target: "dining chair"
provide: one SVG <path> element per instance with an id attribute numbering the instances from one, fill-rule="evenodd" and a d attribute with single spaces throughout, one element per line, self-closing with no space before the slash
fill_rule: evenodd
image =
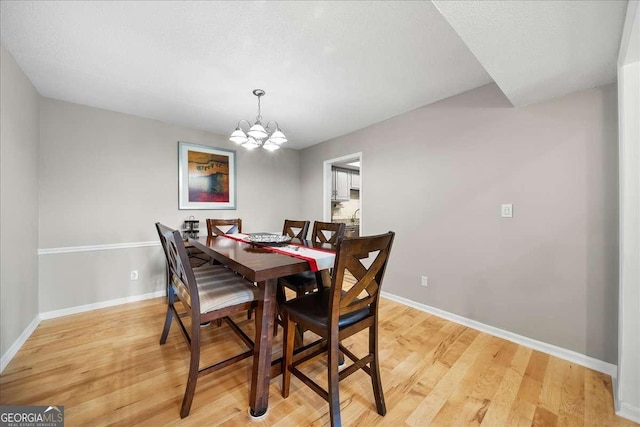
<path id="1" fill-rule="evenodd" d="M 166 239 L 164 236 L 167 232 L 174 232 L 175 230 L 163 225 L 159 222 L 155 224 L 163 250 L 166 262 L 166 279 L 167 299 L 172 297 L 171 293 L 173 289 L 172 284 L 171 277 L 169 256 Z M 188 246 L 185 243 L 185 247 L 189 258 L 190 264 L 196 277 L 207 274 L 211 269 L 212 260 L 208 257 L 206 262 L 193 263 L 194 258 L 192 254 L 193 247 Z M 167 314 L 169 320 L 165 321 L 165 326 L 170 324 L 170 317 L 171 313 L 169 310 Z M 204 261 L 204 259 L 200 259 L 200 261 Z M 219 325 L 221 325 L 220 321 Z"/>
<path id="2" fill-rule="evenodd" d="M 378 346 L 378 313 L 380 292 L 395 233 L 391 231 L 385 234 L 367 237 L 347 238 L 338 241 L 338 245 L 330 289 L 320 292 L 310 293 L 286 302 L 282 307 L 285 327 L 282 388 L 282 397 L 288 397 L 290 389 L 291 373 L 298 378 L 329 403 L 331 426 L 341 426 L 339 390 L 339 382 L 360 369 L 364 370 L 371 378 L 377 412 L 384 417 L 386 409 L 380 376 Z M 293 359 L 295 331 L 297 325 L 310 330 L 321 337 L 315 344 L 322 344 L 318 351 Z M 298 369 L 299 365 L 326 353 L 328 357 L 327 371 L 328 381 L 328 390 L 324 389 L 313 380 Z M 367 355 L 359 358 L 341 344 L 342 340 L 368 328 L 369 341 Z M 340 353 L 344 354 L 353 362 L 339 372 L 338 368 Z M 361 261 L 367 259 L 366 265 Z"/>
<path id="3" fill-rule="evenodd" d="M 215 236 L 223 234 L 242 233 L 242 220 L 239 218 L 236 219 L 207 219 L 206 222 L 207 226 L 208 236 Z M 222 226 L 231 226 L 225 232 L 222 228 L 218 228 Z"/>
<path id="4" fill-rule="evenodd" d="M 222 235 L 225 234 L 242 233 L 242 221 L 239 217 L 234 219 L 206 219 L 207 229 L 209 237 Z M 253 310 L 249 310 L 247 313 L 247 319 L 251 319 Z M 219 262 L 215 260 L 211 260 L 211 264 L 219 264 Z M 218 227 L 227 227 L 226 231 Z"/>
<path id="5" fill-rule="evenodd" d="M 310 221 L 306 221 L 302 220 L 298 221 L 285 219 L 283 229 L 283 235 L 286 235 L 292 238 L 302 239 L 302 240 L 306 239 L 307 234 L 310 223 Z"/>
<path id="6" fill-rule="evenodd" d="M 316 289 L 317 287 L 315 273 L 309 271 L 304 272 L 284 277 L 279 279 L 279 288 L 285 287 L 294 291 L 297 297 L 301 296 Z M 312 241 L 318 243 L 336 244 L 338 240 L 344 237 L 345 231 L 345 223 L 331 223 L 315 221 L 312 233 Z M 284 301 L 284 288 L 281 293 L 279 290 L 280 301 Z"/>
<path id="7" fill-rule="evenodd" d="M 317 289 L 316 276 L 311 270 L 283 277 L 278 280 L 278 284 L 276 298 L 279 305 L 286 301 L 285 287 L 295 291 L 296 298 Z M 312 242 L 334 244 L 345 235 L 345 223 L 331 223 L 315 221 L 312 234 Z M 302 344 L 303 329 L 298 328 L 298 344 Z M 277 330 L 278 324 L 282 322 L 277 319 L 274 325 L 274 335 L 277 335 Z M 281 319 L 283 317 L 278 313 Z"/>
<path id="8" fill-rule="evenodd" d="M 219 265 L 208 265 L 194 269 L 190 264 L 187 252 L 179 232 L 157 223 L 156 226 L 160 235 L 169 268 L 170 286 L 166 319 L 160 340 L 160 346 L 166 343 L 171 324 L 174 317 L 190 350 L 190 360 L 188 378 L 180 412 L 181 418 L 188 417 L 195 392 L 196 384 L 199 377 L 216 371 L 238 361 L 252 356 L 254 352 L 254 341 L 228 316 L 256 308 L 261 295 L 259 288 L 236 274 L 231 270 Z M 229 358 L 206 367 L 200 368 L 201 336 L 201 324 L 222 318 L 249 349 Z M 177 298 L 185 311 L 181 314 L 176 306 Z M 183 317 L 190 317 L 190 324 L 185 324 Z"/>
<path id="9" fill-rule="evenodd" d="M 206 219 L 207 228 L 208 236 L 211 237 L 225 234 L 242 233 L 242 220 L 239 218 L 235 219 Z M 219 262 L 215 260 L 211 260 L 210 263 L 213 264 L 219 264 Z M 218 227 L 228 227 L 226 231 Z"/>
<path id="10" fill-rule="evenodd" d="M 157 222 L 155 225 L 165 257 L 165 270 L 166 282 L 167 298 L 170 298 L 172 289 L 171 282 L 171 277 L 169 255 L 167 251 L 166 240 L 163 233 L 176 231 Z M 206 271 L 210 263 L 211 262 L 200 262 L 205 260 L 198 259 L 198 262 L 194 263 L 193 260 L 192 249 L 194 248 L 185 245 L 190 262 L 194 272 L 197 276 L 201 271 Z"/>

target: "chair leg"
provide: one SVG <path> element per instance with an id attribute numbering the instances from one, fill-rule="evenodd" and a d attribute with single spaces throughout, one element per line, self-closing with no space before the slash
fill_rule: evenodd
<path id="1" fill-rule="evenodd" d="M 386 408 L 382 386 L 381 381 L 379 365 L 378 345 L 377 318 L 376 323 L 369 328 L 369 352 L 373 355 L 373 359 L 370 364 L 371 377 L 375 402 L 378 413 L 383 416 L 386 414 Z"/>
<path id="2" fill-rule="evenodd" d="M 296 325 L 285 313 L 284 315 L 283 323 L 284 327 L 284 339 L 283 346 L 284 344 L 282 366 L 282 395 L 284 398 L 288 397 L 290 389 L 291 374 L 290 367 L 293 361 L 293 354 L 295 337 Z"/>
<path id="3" fill-rule="evenodd" d="M 181 418 L 186 418 L 189 414 L 195 391 L 199 370 L 200 347 L 199 326 L 192 328 L 192 333 L 190 365 L 188 379 L 182 404 L 180 414 Z"/>
<path id="4" fill-rule="evenodd" d="M 171 324 L 173 315 L 171 308 L 171 306 L 168 306 L 166 317 L 162 334 L 161 333 L 160 344 L 161 345 L 165 344 L 167 339 Z"/>
<path id="5" fill-rule="evenodd" d="M 329 337 L 328 362 L 328 392 L 331 426 L 336 427 L 341 426 L 340 404 L 339 393 L 339 375 L 338 364 L 340 356 L 338 337 Z"/>
<path id="6" fill-rule="evenodd" d="M 295 344 L 296 348 L 304 346 L 303 345 L 303 343 L 304 331 L 301 326 L 297 325 L 296 326 L 296 331 Z M 307 294 L 302 289 L 298 288 L 296 291 L 296 298 L 300 297 Z"/>
<path id="7" fill-rule="evenodd" d="M 278 330 L 278 319 L 280 318 L 284 329 L 284 324 L 283 315 L 281 311 L 281 307 L 286 301 L 285 291 L 282 285 L 278 284 L 276 294 L 276 306 L 274 324 L 274 329 L 273 333 L 274 337 L 277 336 Z"/>
<path id="8" fill-rule="evenodd" d="M 167 291 L 167 297 L 168 301 L 167 308 L 167 312 L 163 329 L 160 340 L 160 345 L 165 344 L 167 339 L 173 317 L 172 304 L 173 306 L 175 296 L 174 295 L 172 286 L 168 286 Z"/>

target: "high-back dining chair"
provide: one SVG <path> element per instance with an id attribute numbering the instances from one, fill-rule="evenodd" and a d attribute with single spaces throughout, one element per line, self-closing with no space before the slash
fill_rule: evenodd
<path id="1" fill-rule="evenodd" d="M 339 390 L 339 382 L 359 369 L 363 369 L 371 378 L 377 412 L 384 416 L 386 411 L 379 367 L 378 344 L 378 312 L 380 291 L 395 233 L 389 232 L 385 234 L 370 237 L 348 238 L 339 241 L 332 277 L 331 288 L 327 291 L 310 293 L 286 302 L 282 305 L 285 327 L 285 345 L 283 363 L 282 394 L 285 398 L 289 396 L 291 373 L 329 402 L 331 426 L 341 426 Z M 293 356 L 296 325 L 310 330 L 321 337 L 319 341 L 325 344 L 315 352 L 295 360 Z M 328 378 L 328 391 L 324 389 L 298 369 L 298 365 L 325 353 L 328 354 L 327 374 Z M 368 353 L 360 359 L 341 344 L 342 340 L 367 328 L 369 337 Z M 354 362 L 338 372 L 340 352 L 341 352 Z M 345 280 L 349 272 L 356 282 Z M 368 259 L 369 268 L 362 263 L 362 259 Z"/>
<path id="2" fill-rule="evenodd" d="M 254 351 L 254 342 L 228 317 L 233 314 L 257 308 L 261 290 L 225 267 L 218 265 L 209 265 L 193 269 L 190 264 L 186 250 L 179 232 L 157 223 L 156 224 L 166 257 L 171 282 L 166 319 L 160 341 L 161 345 L 165 345 L 173 318 L 177 321 L 179 327 L 190 349 L 190 362 L 187 382 L 180 412 L 181 419 L 189 415 L 198 377 L 218 370 L 231 364 L 252 356 Z M 245 352 L 200 369 L 200 339 L 201 331 L 200 324 L 223 318 L 249 349 Z M 179 313 L 175 304 L 177 298 L 187 312 Z M 190 325 L 182 321 L 185 315 L 191 318 Z"/>
<path id="3" fill-rule="evenodd" d="M 291 220 L 285 219 L 283 229 L 283 235 L 286 235 L 292 238 L 305 239 L 307 235 L 310 221 L 299 220 Z"/>
<path id="4" fill-rule="evenodd" d="M 239 217 L 235 219 L 207 219 L 206 222 L 207 226 L 208 236 L 215 236 L 223 234 L 242 233 L 242 221 Z M 218 227 L 223 227 L 226 226 L 231 226 L 225 231 Z"/>
<path id="5" fill-rule="evenodd" d="M 279 287 L 285 287 L 294 291 L 297 297 L 301 296 L 316 289 L 317 287 L 315 272 L 307 271 L 305 272 L 284 277 L 279 279 Z M 312 234 L 312 241 L 322 243 L 336 244 L 338 240 L 344 237 L 346 227 L 344 223 L 331 223 L 315 221 Z M 279 298 L 283 301 L 284 295 L 284 291 L 279 292 Z"/>
<path id="6" fill-rule="evenodd" d="M 313 241 L 324 243 L 336 244 L 338 240 L 345 236 L 346 225 L 343 223 L 339 223 L 325 222 L 315 221 L 312 234 Z"/>
<path id="7" fill-rule="evenodd" d="M 297 298 L 318 288 L 315 272 L 310 271 L 306 271 L 299 273 L 283 277 L 278 280 L 277 297 L 278 304 L 282 304 L 286 301 L 285 288 L 288 288 L 294 291 Z M 315 221 L 311 238 L 313 242 L 322 243 L 336 244 L 338 240 L 344 237 L 346 226 L 344 223 L 331 223 Z M 298 328 L 298 344 L 302 344 L 302 336 L 304 331 L 302 328 Z M 277 334 L 278 320 L 274 325 L 274 334 Z"/>
<path id="8" fill-rule="evenodd" d="M 211 237 L 225 234 L 242 233 L 242 221 L 240 218 L 232 219 L 212 219 L 210 218 L 206 220 L 208 236 Z M 213 264 L 219 264 L 218 260 L 211 260 L 210 263 Z M 250 312 L 247 317 L 250 319 Z"/>

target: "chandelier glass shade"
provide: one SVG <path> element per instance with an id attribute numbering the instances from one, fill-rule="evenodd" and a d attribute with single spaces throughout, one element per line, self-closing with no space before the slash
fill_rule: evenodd
<path id="1" fill-rule="evenodd" d="M 279 149 L 281 144 L 287 142 L 287 139 L 283 132 L 281 131 L 277 122 L 272 120 L 267 123 L 266 127 L 262 126 L 261 105 L 260 103 L 261 97 L 265 95 L 265 91 L 261 89 L 254 89 L 253 94 L 258 97 L 258 114 L 253 125 L 249 122 L 245 120 L 241 120 L 230 136 L 229 140 L 250 150 L 261 147 L 267 150 L 272 151 Z M 245 131 L 243 128 L 243 124 L 249 130 Z"/>

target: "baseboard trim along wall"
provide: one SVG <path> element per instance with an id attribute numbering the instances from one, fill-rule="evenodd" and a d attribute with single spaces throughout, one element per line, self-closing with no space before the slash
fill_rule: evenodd
<path id="1" fill-rule="evenodd" d="M 616 415 L 627 419 L 640 424 L 640 408 L 631 405 L 625 402 L 620 402 L 620 408 L 616 411 Z"/>
<path id="2" fill-rule="evenodd" d="M 612 364 L 566 349 L 539 341 L 501 329 L 442 310 L 382 291 L 381 296 L 393 301 L 454 322 L 513 342 L 609 375 L 615 379 L 617 374 L 617 366 Z M 36 328 L 40 321 L 99 309 L 159 297 L 165 295 L 165 290 L 153 292 L 134 296 L 130 296 L 101 302 L 41 313 L 35 318 L 1 358 L 0 372 L 2 372 Z M 638 409 L 622 403 L 620 408 L 619 415 L 629 419 L 636 419 L 640 413 Z"/>
<path id="3" fill-rule="evenodd" d="M 162 290 L 139 295 L 131 296 L 95 303 L 41 313 L 34 318 L 34 319 L 0 359 L 0 373 L 2 373 L 6 367 L 35 330 L 42 320 L 47 320 L 65 316 L 99 309 L 134 302 L 160 297 L 166 295 L 166 290 Z"/>
<path id="4" fill-rule="evenodd" d="M 617 366 L 585 355 L 571 350 L 566 349 L 498 328 L 439 309 L 382 291 L 381 296 L 393 301 L 471 328 L 533 349 L 609 375 L 614 379 L 617 377 Z"/>
<path id="5" fill-rule="evenodd" d="M 8 349 L 0 358 L 0 373 L 2 373 L 5 368 L 31 335 L 35 330 L 40 322 L 40 318 L 37 314 L 27 327 Z"/>
<path id="6" fill-rule="evenodd" d="M 97 251 L 114 250 L 156 246 L 160 245 L 159 241 L 150 241 L 146 242 L 136 242 L 112 244 L 96 245 L 86 246 L 66 247 L 50 248 L 38 249 L 38 255 L 62 254 L 67 253 L 88 252 Z"/>
<path id="7" fill-rule="evenodd" d="M 106 301 L 78 306 L 57 310 L 40 313 L 40 320 L 46 320 L 65 316 L 119 305 L 134 302 L 150 299 L 166 295 L 166 290 L 161 290 L 153 292 L 139 295 L 125 297 Z"/>

